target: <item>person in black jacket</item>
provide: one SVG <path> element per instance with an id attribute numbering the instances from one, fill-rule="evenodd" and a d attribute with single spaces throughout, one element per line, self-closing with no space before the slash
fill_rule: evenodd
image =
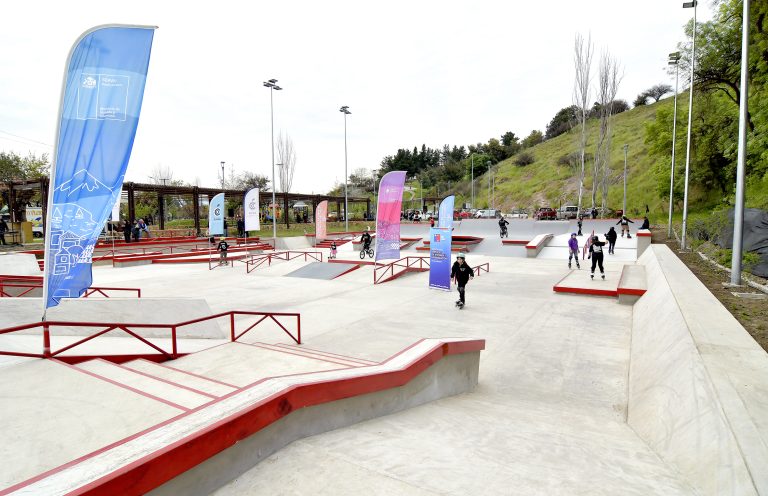
<path id="1" fill-rule="evenodd" d="M 629 226 L 628 224 L 631 223 L 635 223 L 629 219 L 626 215 L 622 215 L 622 216 L 619 220 L 616 225 L 620 224 L 622 229 L 621 236 L 624 237 L 624 236 L 625 230 L 627 234 L 627 238 L 631 238 Z"/>
<path id="2" fill-rule="evenodd" d="M 123 230 L 124 238 L 126 243 L 130 243 L 131 241 L 132 229 L 132 223 L 127 220 L 125 222 L 124 220 Z"/>
<path id="3" fill-rule="evenodd" d="M 615 245 L 618 235 L 615 230 L 613 225 L 605 235 L 606 239 L 608 243 L 608 254 L 615 254 L 614 249 L 615 251 Z"/>
<path id="4" fill-rule="evenodd" d="M 228 261 L 227 260 L 227 252 L 229 246 L 224 237 L 222 237 L 219 242 L 216 248 L 220 255 L 219 265 L 227 265 Z"/>
<path id="5" fill-rule="evenodd" d="M 453 264 L 451 272 L 451 279 L 455 279 L 460 298 L 455 305 L 461 309 L 465 304 L 465 288 L 468 281 L 474 277 L 474 273 L 471 267 L 466 264 L 464 253 L 460 253 L 457 257 L 457 261 Z"/>
<path id="6" fill-rule="evenodd" d="M 642 224 L 640 228 L 642 230 L 646 230 L 650 229 L 650 227 L 649 220 L 647 216 L 645 216 Z"/>
<path id="7" fill-rule="evenodd" d="M 605 280 L 605 276 L 603 264 L 603 247 L 606 243 L 599 240 L 598 236 L 592 236 L 592 242 L 589 249 L 589 257 L 592 261 L 590 278 L 594 280 L 594 273 L 596 265 L 599 265 L 600 270 L 602 279 Z"/>

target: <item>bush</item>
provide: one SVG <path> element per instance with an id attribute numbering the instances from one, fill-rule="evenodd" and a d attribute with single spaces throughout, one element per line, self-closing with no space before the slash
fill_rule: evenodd
<path id="1" fill-rule="evenodd" d="M 523 152 L 515 158 L 514 163 L 518 166 L 526 166 L 532 164 L 535 160 L 532 154 L 527 152 Z"/>

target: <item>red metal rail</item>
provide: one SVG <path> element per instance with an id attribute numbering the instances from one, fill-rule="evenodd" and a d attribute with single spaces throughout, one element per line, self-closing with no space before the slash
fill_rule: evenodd
<path id="1" fill-rule="evenodd" d="M 42 289 L 43 285 L 43 276 L 28 276 L 0 275 L 0 297 L 22 297 L 27 295 L 37 289 Z M 100 295 L 109 298 L 108 292 L 125 291 L 135 293 L 137 298 L 141 298 L 141 288 L 112 287 L 90 286 L 81 297 L 86 298 L 93 295 Z M 12 292 L 21 291 L 17 294 L 12 294 L 11 288 L 18 288 Z"/>
<path id="2" fill-rule="evenodd" d="M 374 284 L 378 284 L 389 281 L 398 277 L 407 272 L 423 272 L 429 270 L 429 257 L 422 257 L 408 256 L 393 262 L 376 266 L 373 273 Z"/>
<path id="3" fill-rule="evenodd" d="M 58 356 L 63 353 L 114 330 L 122 331 L 152 348 L 158 353 L 146 355 L 145 357 L 162 361 L 174 359 L 184 354 L 178 353 L 178 334 L 180 329 L 187 326 L 228 316 L 230 331 L 230 340 L 234 342 L 263 322 L 272 321 L 297 343 L 301 345 L 301 326 L 300 313 L 229 311 L 174 324 L 123 323 L 46 321 L 12 327 L 0 330 L 0 335 L 33 329 L 42 329 L 42 353 L 35 353 L 0 350 L 0 355 L 4 355 L 37 358 L 57 358 L 76 362 L 87 359 L 97 358 L 99 356 Z M 66 346 L 56 349 L 51 349 L 51 332 L 56 327 L 68 327 L 93 328 L 100 329 L 95 333 Z M 171 339 L 171 349 L 164 349 L 138 334 L 143 329 L 166 329 Z M 235 319 L 237 315 L 244 316 L 256 316 L 260 318 L 244 329 L 238 330 Z M 293 334 L 279 319 L 281 317 L 296 317 L 296 328 Z M 126 355 L 112 355 L 101 357 L 115 361 L 122 362 Z"/>
<path id="4" fill-rule="evenodd" d="M 486 274 L 490 272 L 490 266 L 488 262 L 487 262 L 472 268 L 474 273 L 475 273 L 475 276 L 479 276 L 484 270 Z"/>
<path id="5" fill-rule="evenodd" d="M 247 274 L 265 263 L 270 266 L 273 259 L 289 261 L 303 256 L 305 262 L 311 259 L 320 262 L 324 261 L 322 252 L 317 251 L 311 252 L 293 251 L 289 251 L 269 253 L 255 255 L 244 261 L 246 265 Z"/>

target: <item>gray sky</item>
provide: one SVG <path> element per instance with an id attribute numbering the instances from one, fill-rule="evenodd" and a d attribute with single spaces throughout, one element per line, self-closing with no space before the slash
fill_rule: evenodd
<path id="1" fill-rule="evenodd" d="M 572 103 L 574 33 L 592 34 L 597 54 L 608 49 L 626 69 L 618 96 L 630 102 L 641 91 L 654 84 L 670 81 L 665 72 L 667 54 L 683 39 L 683 26 L 693 13 L 674 0 L 449 1 L 349 1 L 213 2 L 143 1 L 122 2 L 71 0 L 42 2 L 16 0 L 3 3 L 3 28 L 0 32 L 0 151 L 51 153 L 53 144 L 63 66 L 71 43 L 93 24 L 118 23 L 157 25 L 142 112 L 127 179 L 143 182 L 157 164 L 173 168 L 175 178 L 215 186 L 222 160 L 239 172 L 247 170 L 271 176 L 269 92 L 261 82 L 274 77 L 285 90 L 275 93 L 275 133 L 281 130 L 292 137 L 298 156 L 293 192 L 324 192 L 344 177 L 343 115 L 337 109 L 349 104 L 348 129 L 349 172 L 359 167 L 376 168 L 385 154 L 393 154 L 399 147 L 457 145 L 486 141 L 509 130 L 524 138 L 532 129 L 542 130 L 559 109 Z M 699 19 L 711 18 L 709 2 L 700 2 Z"/>

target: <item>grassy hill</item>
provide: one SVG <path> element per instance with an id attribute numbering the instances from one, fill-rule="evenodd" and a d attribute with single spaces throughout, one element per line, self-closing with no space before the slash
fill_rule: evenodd
<path id="1" fill-rule="evenodd" d="M 521 208 L 531 211 L 540 206 L 576 205 L 578 196 L 578 180 L 580 165 L 569 165 L 560 158 L 577 152 L 580 132 L 578 126 L 569 132 L 528 149 L 536 160 L 528 166 L 515 166 L 515 156 L 496 165 L 495 206 L 505 211 Z M 622 209 L 624 156 L 623 145 L 628 144 L 627 205 L 631 214 L 643 214 L 647 204 L 651 211 L 651 220 L 665 223 L 668 213 L 668 198 L 660 198 L 657 186 L 659 180 L 668 180 L 670 156 L 654 173 L 654 165 L 660 159 L 649 156 L 645 138 L 645 124 L 653 121 L 659 108 L 674 106 L 672 97 L 651 105 L 638 107 L 614 116 L 608 196 L 608 208 Z M 690 184 L 689 212 L 708 212 L 722 201 L 722 195 L 697 188 L 697 184 Z M 760 183 L 750 185 L 747 192 L 748 206 L 765 206 L 768 195 L 768 178 Z M 475 193 L 477 208 L 486 208 L 489 204 L 487 175 L 476 178 Z M 582 206 L 591 207 L 592 175 L 593 160 L 587 160 Z M 596 150 L 599 120 L 593 119 L 588 122 L 587 154 L 591 158 Z M 470 200 L 470 185 L 468 181 L 453 188 L 458 202 Z M 682 181 L 686 155 L 678 153 L 676 181 Z M 678 125 L 678 142 L 686 140 L 686 124 Z M 678 109 L 687 107 L 686 93 L 678 96 Z M 680 204 L 675 207 L 679 217 Z"/>

